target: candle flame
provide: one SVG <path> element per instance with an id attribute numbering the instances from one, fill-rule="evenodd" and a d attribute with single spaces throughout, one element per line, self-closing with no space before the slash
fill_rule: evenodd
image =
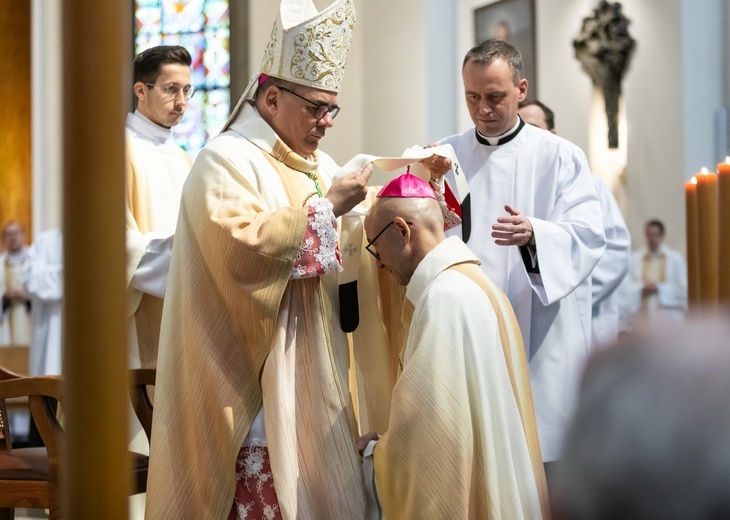
<path id="1" fill-rule="evenodd" d="M 697 180 L 695 176 L 693 176 L 690 181 L 691 183 L 696 185 L 697 184 Z"/>
<path id="2" fill-rule="evenodd" d="M 726 164 L 730 164 L 730 156 L 726 156 L 725 162 Z"/>
<path id="3" fill-rule="evenodd" d="M 708 169 L 706 167 L 702 167 L 701 172 L 702 175 L 708 175 L 709 173 Z"/>

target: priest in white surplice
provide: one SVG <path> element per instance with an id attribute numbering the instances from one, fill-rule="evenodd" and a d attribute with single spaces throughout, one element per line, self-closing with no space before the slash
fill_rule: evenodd
<path id="1" fill-rule="evenodd" d="M 665 229 L 662 221 L 655 219 L 645 223 L 645 247 L 634 251 L 631 256 L 629 273 L 621 287 L 621 314 L 623 330 L 628 331 L 635 327 L 653 324 L 657 325 L 668 322 L 680 322 L 684 321 L 688 303 L 687 270 L 686 263 L 681 253 L 663 244 Z"/>
<path id="2" fill-rule="evenodd" d="M 0 254 L 0 294 L 2 294 L 2 307 L 0 311 L 0 346 L 7 345 L 28 345 L 30 337 L 30 304 L 28 296 L 23 287 L 22 279 L 24 267 L 27 260 L 27 248 L 25 244 L 25 235 L 22 225 L 16 221 L 10 221 L 2 229 L 2 240 L 6 250 Z"/>
<path id="3" fill-rule="evenodd" d="M 407 290 L 406 295 L 413 315 L 406 344 L 400 354 L 402 370 L 395 386 L 388 429 L 379 439 L 371 433 L 360 438 L 357 446 L 363 451 L 366 488 L 371 499 L 370 518 L 410 520 L 433 518 L 474 519 L 506 518 L 515 519 L 537 519 L 548 515 L 548 499 L 530 387 L 526 356 L 517 322 L 506 296 L 478 269 L 479 261 L 458 237 L 445 238 L 443 217 L 430 184 L 408 173 L 385 185 L 364 222 L 369 241 L 367 249 Z"/>
<path id="4" fill-rule="evenodd" d="M 191 166 L 190 157 L 172 140 L 172 128 L 180 122 L 187 108 L 188 99 L 195 91 L 190 85 L 190 71 L 191 57 L 185 48 L 178 46 L 157 46 L 142 52 L 135 58 L 133 75 L 137 109 L 127 116 L 125 127 L 127 151 L 126 186 L 126 222 L 128 305 L 131 366 L 155 367 L 163 300 L 183 184 Z"/>
<path id="5" fill-rule="evenodd" d="M 463 204 L 462 226 L 452 231 L 461 235 L 482 263 L 483 270 L 509 298 L 519 322 L 528 356 L 530 373 L 543 457 L 546 462 L 558 460 L 565 430 L 575 404 L 580 374 L 591 347 L 591 313 L 592 301 L 590 275 L 605 250 L 605 237 L 600 206 L 584 153 L 569 141 L 524 123 L 517 115 L 519 103 L 525 99 L 527 87 L 519 51 L 501 40 L 489 40 L 468 51 L 462 71 L 467 106 L 476 127 L 441 141 L 452 145 L 468 182 L 470 204 Z M 441 165 L 424 163 L 436 172 L 451 164 L 445 160 Z M 458 186 L 452 170 L 447 176 L 450 187 Z"/>

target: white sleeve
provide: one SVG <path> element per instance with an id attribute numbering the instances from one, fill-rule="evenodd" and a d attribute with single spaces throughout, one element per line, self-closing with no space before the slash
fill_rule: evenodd
<path id="1" fill-rule="evenodd" d="M 559 184 L 556 190 L 556 201 L 549 215 L 544 219 L 529 217 L 532 226 L 536 245 L 538 272 L 528 272 L 528 277 L 531 287 L 543 305 L 548 305 L 560 300 L 569 294 L 588 278 L 604 252 L 606 241 L 600 205 L 586 160 L 583 155 L 574 154 L 563 161 L 557 173 Z"/>
<path id="2" fill-rule="evenodd" d="M 164 298 L 165 291 L 170 263 L 174 235 L 169 236 L 161 239 L 157 238 L 150 240 L 142 257 L 134 273 L 130 282 L 130 287 L 160 298 Z"/>
<path id="3" fill-rule="evenodd" d="M 378 441 L 372 439 L 368 444 L 363 452 L 363 461 L 362 465 L 366 492 L 367 516 L 367 520 L 385 520 L 378 498 L 375 476 L 374 465 L 374 451 Z"/>

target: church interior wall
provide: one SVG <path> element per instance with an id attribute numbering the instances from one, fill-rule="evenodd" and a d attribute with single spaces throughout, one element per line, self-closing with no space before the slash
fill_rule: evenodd
<path id="1" fill-rule="evenodd" d="M 627 164 L 621 201 L 636 246 L 642 244 L 642 222 L 654 216 L 666 220 L 669 244 L 684 249 L 684 211 L 682 183 L 703 166 L 713 167 L 718 160 L 718 136 L 714 129 L 717 110 L 728 103 L 726 59 L 728 44 L 721 25 L 729 16 L 725 0 L 634 0 L 622 3 L 637 47 L 623 84 L 627 133 Z M 460 73 L 462 57 L 473 42 L 473 8 L 491 3 L 484 0 L 355 0 L 359 18 L 338 103 L 343 107 L 334 127 L 323 141 L 322 148 L 342 164 L 357 153 L 400 154 L 406 146 L 429 142 L 472 126 L 464 106 Z M 558 132 L 590 154 L 591 122 L 595 102 L 592 84 L 574 56 L 572 41 L 580 29 L 581 20 L 598 4 L 592 0 L 535 0 L 536 18 L 538 96 L 556 111 Z M 247 3 L 250 24 L 248 62 L 253 68 L 259 65 L 280 2 L 253 0 Z M 314 0 L 319 9 L 329 5 L 331 0 Z M 17 4 L 9 0 L 2 0 L 4 5 Z M 55 217 L 43 217 L 52 223 Z"/>

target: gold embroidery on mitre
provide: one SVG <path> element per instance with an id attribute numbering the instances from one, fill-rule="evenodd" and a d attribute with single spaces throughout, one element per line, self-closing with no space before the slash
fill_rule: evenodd
<path id="1" fill-rule="evenodd" d="M 338 0 L 320 13 L 289 28 L 283 28 L 281 12 L 275 23 L 264 56 L 261 67 L 262 73 L 313 88 L 337 92 L 344 73 L 344 69 L 355 22 L 355 9 L 352 0 Z"/>

